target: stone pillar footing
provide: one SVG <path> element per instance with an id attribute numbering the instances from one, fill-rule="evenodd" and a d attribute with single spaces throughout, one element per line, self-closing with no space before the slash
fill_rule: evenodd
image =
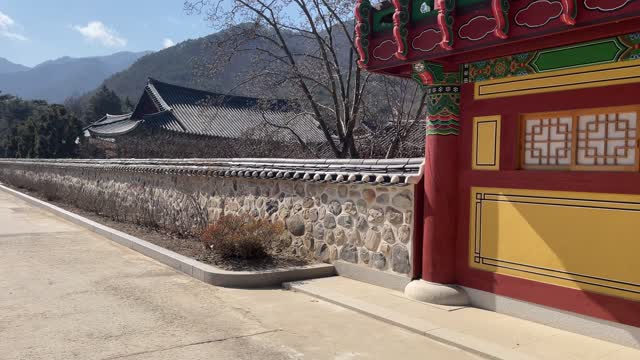
<path id="1" fill-rule="evenodd" d="M 466 292 L 462 288 L 457 286 L 434 283 L 419 279 L 410 282 L 406 287 L 404 291 L 405 296 L 411 299 L 432 304 L 452 306 L 466 306 L 470 304 L 470 300 Z"/>

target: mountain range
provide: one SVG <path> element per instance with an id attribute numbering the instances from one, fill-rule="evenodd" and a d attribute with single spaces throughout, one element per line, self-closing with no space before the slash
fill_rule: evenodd
<path id="1" fill-rule="evenodd" d="M 248 24 L 240 24 L 226 30 L 196 39 L 187 40 L 160 51 L 135 53 L 123 52 L 104 57 L 78 58 L 65 57 L 45 62 L 30 69 L 13 64 L 4 66 L 0 57 L 0 92 L 16 95 L 26 99 L 40 99 L 59 103 L 72 96 L 79 98 L 84 107 L 97 88 L 103 84 L 123 99 L 128 98 L 135 103 L 142 92 L 149 77 L 168 83 L 220 93 L 229 93 L 243 96 L 264 97 L 267 90 L 270 97 L 290 98 L 293 87 L 286 83 L 276 88 L 265 88 L 258 79 L 247 83 L 247 79 L 254 74 L 253 69 L 274 68 L 274 61 L 255 48 L 269 49 L 270 45 L 266 40 L 256 39 L 247 41 L 244 37 L 244 51 L 229 55 L 236 44 L 222 41 L 235 33 L 241 33 Z M 294 54 L 307 54 L 318 48 L 316 42 L 289 31 L 282 33 Z M 337 32 L 335 42 L 340 61 L 346 64 L 349 60 L 349 44 L 341 32 Z M 9 73 L 3 73 L 3 68 L 14 69 Z"/>
<path id="2" fill-rule="evenodd" d="M 0 74 L 12 73 L 17 72 L 29 70 L 30 68 L 26 66 L 18 64 L 13 63 L 10 61 L 4 58 L 0 57 Z"/>
<path id="3" fill-rule="evenodd" d="M 12 63 L 6 59 L 0 58 L 0 91 L 27 99 L 39 99 L 54 103 L 61 103 L 70 96 L 79 96 L 96 88 L 107 78 L 130 67 L 134 62 L 151 52 L 121 52 L 106 56 L 79 58 L 64 57 L 44 62 L 32 68 Z"/>

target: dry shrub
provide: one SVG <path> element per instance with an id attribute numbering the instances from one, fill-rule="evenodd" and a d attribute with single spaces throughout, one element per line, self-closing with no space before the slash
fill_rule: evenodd
<path id="1" fill-rule="evenodd" d="M 280 240 L 285 230 L 282 225 L 272 223 L 265 219 L 258 219 L 248 215 L 224 215 L 217 221 L 205 229 L 201 235 L 201 239 L 206 248 L 225 259 L 256 259 L 263 258 L 269 255 L 274 243 Z"/>

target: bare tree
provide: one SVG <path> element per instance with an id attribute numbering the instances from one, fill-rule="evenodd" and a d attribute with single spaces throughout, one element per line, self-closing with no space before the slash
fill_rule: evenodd
<path id="1" fill-rule="evenodd" d="M 376 158 L 418 157 L 424 154 L 426 106 L 426 93 L 421 90 L 419 85 L 412 80 L 388 77 L 376 77 L 371 86 L 371 91 L 367 94 L 365 110 L 369 134 L 365 135 L 357 142 L 362 156 Z"/>
<path id="2" fill-rule="evenodd" d="M 216 27 L 226 29 L 214 41 L 216 49 L 215 60 L 209 67 L 211 71 L 220 71 L 222 64 L 231 62 L 244 54 L 257 54 L 263 62 L 253 68 L 241 85 L 248 84 L 256 91 L 258 86 L 263 95 L 276 95 L 280 89 L 291 89 L 290 97 L 296 98 L 318 122 L 334 155 L 339 158 L 360 157 L 355 143 L 354 130 L 363 118 L 363 98 L 368 86 L 370 74 L 363 72 L 356 64 L 356 52 L 352 18 L 353 0 L 186 0 L 185 7 L 186 12 L 202 14 Z"/>

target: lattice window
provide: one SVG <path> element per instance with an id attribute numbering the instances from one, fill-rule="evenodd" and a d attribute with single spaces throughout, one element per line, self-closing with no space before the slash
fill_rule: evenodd
<path id="1" fill-rule="evenodd" d="M 614 165 L 631 166 L 635 165 L 636 161 L 637 117 L 637 112 L 626 112 L 622 113 L 597 114 L 582 115 L 578 116 L 578 127 L 577 156 L 576 163 L 579 165 Z"/>
<path id="2" fill-rule="evenodd" d="M 541 117 L 535 118 L 525 119 L 524 164 L 530 166 L 567 166 L 571 165 L 572 135 L 572 117 Z"/>
<path id="3" fill-rule="evenodd" d="M 547 114 L 531 114 L 523 116 L 522 133 L 521 164 L 523 168 L 530 169 L 613 170 L 638 170 L 639 157 L 638 144 L 638 115 L 640 107 L 615 108 L 584 110 Z"/>

